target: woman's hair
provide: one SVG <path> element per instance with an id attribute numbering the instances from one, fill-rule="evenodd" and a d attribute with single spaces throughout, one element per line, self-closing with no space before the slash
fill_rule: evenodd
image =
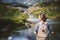
<path id="1" fill-rule="evenodd" d="M 47 18 L 45 14 L 41 13 L 39 15 L 42 19 L 45 23 Z"/>

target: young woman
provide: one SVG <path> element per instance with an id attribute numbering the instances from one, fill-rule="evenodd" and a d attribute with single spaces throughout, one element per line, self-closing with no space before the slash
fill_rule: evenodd
<path id="1" fill-rule="evenodd" d="M 55 33 L 50 30 L 50 26 L 46 21 L 47 18 L 46 18 L 45 14 L 41 14 L 43 13 L 39 14 L 38 18 L 40 22 L 35 25 L 34 33 L 36 36 L 36 40 L 46 40 L 47 37 L 51 32 L 52 34 Z"/>

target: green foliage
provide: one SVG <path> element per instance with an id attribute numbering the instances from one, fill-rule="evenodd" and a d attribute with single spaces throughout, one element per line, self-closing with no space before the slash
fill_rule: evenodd
<path id="1" fill-rule="evenodd" d="M 38 4 L 40 6 L 40 9 L 36 10 L 34 12 L 32 12 L 33 14 L 36 15 L 36 18 L 38 13 L 43 13 L 46 14 L 46 15 L 48 18 L 55 18 L 57 15 L 60 15 L 60 6 L 56 2 L 55 4 L 52 3 L 49 4 L 48 3 L 41 3 L 41 2 Z M 44 5 L 44 6 L 41 6 Z M 56 5 L 55 5 L 56 4 Z"/>
<path id="2" fill-rule="evenodd" d="M 26 19 L 28 16 L 29 15 L 21 13 L 18 15 L 14 15 L 13 19 L 12 17 L 11 19 L 15 21 L 17 23 L 23 23 L 27 22 Z"/>
<path id="3" fill-rule="evenodd" d="M 18 27 L 19 29 L 26 28 L 26 26 L 25 26 L 25 22 L 27 22 L 26 18 L 29 16 L 27 14 L 25 14 L 18 9 L 14 9 L 14 8 L 7 8 L 7 4 L 2 4 L 0 5 L 0 19 L 2 21 L 1 23 L 2 23 L 2 26 L 1 27 L 6 24 L 8 26 L 9 23 L 9 27 L 11 24 L 12 30 L 13 28 L 17 29 Z M 12 22 L 11 21 L 12 21 Z M 5 22 L 5 23 L 4 22 Z M 11 22 L 11 23 L 10 23 Z M 4 23 L 4 24 L 3 23 Z M 13 24 L 12 24 L 13 23 Z"/>

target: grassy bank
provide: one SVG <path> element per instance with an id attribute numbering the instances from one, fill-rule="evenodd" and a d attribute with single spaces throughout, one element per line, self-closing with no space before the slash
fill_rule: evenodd
<path id="1" fill-rule="evenodd" d="M 8 8 L 7 5 L 9 4 L 2 4 L 1 2 L 0 7 L 0 21 L 1 25 L 0 23 L 1 26 L 0 26 L 2 29 L 1 30 L 7 26 L 9 26 L 7 27 L 11 29 L 9 30 L 21 29 L 25 29 L 26 28 L 25 23 L 27 22 L 26 17 L 27 19 L 28 15 L 23 13 L 23 12 L 20 11 L 22 10 L 12 8 Z"/>

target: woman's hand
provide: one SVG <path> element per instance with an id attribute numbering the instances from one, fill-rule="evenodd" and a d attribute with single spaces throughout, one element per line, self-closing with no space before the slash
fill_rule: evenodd
<path id="1" fill-rule="evenodd" d="M 51 32 L 51 34 L 54 34 L 54 32 Z"/>
<path id="2" fill-rule="evenodd" d="M 36 34 L 36 32 L 33 33 Z"/>
<path id="3" fill-rule="evenodd" d="M 37 34 L 37 32 L 34 32 L 34 34 Z"/>

